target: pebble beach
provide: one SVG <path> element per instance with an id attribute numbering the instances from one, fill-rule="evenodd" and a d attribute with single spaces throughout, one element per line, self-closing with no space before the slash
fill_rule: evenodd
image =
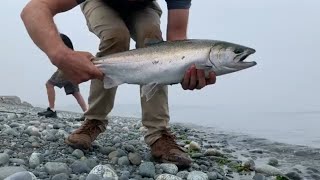
<path id="1" fill-rule="evenodd" d="M 140 118 L 111 116 L 107 131 L 99 135 L 90 150 L 84 151 L 70 147 L 64 143 L 64 139 L 73 131 L 80 126 L 82 122 L 74 120 L 82 115 L 78 113 L 58 111 L 58 118 L 48 118 L 40 117 L 36 114 L 44 109 L 35 107 L 15 96 L 0 96 L 0 180 L 83 180 L 181 180 L 215 180 L 219 179 L 226 180 L 230 179 L 249 180 L 282 180 L 287 179 L 298 180 L 303 179 L 320 180 L 320 149 L 274 142 L 264 139 L 241 135 L 234 135 L 216 131 L 210 128 L 198 126 L 192 124 L 170 123 L 171 130 L 177 138 L 177 142 L 192 157 L 193 163 L 188 169 L 179 169 L 176 165 L 168 163 L 158 163 L 151 156 L 149 147 L 145 143 L 143 138 L 147 128 L 142 126 Z"/>

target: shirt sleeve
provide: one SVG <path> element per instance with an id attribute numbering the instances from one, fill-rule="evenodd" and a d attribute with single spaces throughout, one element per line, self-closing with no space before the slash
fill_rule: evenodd
<path id="1" fill-rule="evenodd" d="M 168 10 L 173 9 L 189 9 L 191 6 L 191 0 L 166 0 L 167 4 L 167 6 Z"/>

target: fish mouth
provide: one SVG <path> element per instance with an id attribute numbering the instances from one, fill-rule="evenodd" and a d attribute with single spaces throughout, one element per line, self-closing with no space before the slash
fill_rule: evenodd
<path id="1" fill-rule="evenodd" d="M 238 62 L 236 63 L 243 66 L 247 66 L 249 67 L 253 66 L 257 64 L 255 61 L 245 61 L 248 57 L 256 52 L 254 49 L 249 49 L 245 51 L 242 55 L 237 58 L 239 60 L 235 61 Z"/>

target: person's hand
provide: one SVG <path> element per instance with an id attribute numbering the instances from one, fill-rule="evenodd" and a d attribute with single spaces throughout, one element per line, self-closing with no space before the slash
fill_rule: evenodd
<path id="1" fill-rule="evenodd" d="M 216 81 L 216 76 L 214 72 L 210 72 L 208 77 L 206 79 L 205 75 L 205 71 L 200 69 L 196 69 L 195 65 L 192 65 L 186 72 L 184 76 L 184 78 L 181 83 L 182 87 L 184 90 L 188 90 L 201 89 L 207 85 L 214 84 Z"/>
<path id="2" fill-rule="evenodd" d="M 91 61 L 94 57 L 93 55 L 88 52 L 74 51 L 67 51 L 69 52 L 61 56 L 57 56 L 51 59 L 52 63 L 57 66 L 58 69 L 62 71 L 65 78 L 75 84 L 79 84 L 83 82 L 87 81 L 91 79 L 98 79 L 102 80 L 103 78 L 103 74 Z"/>

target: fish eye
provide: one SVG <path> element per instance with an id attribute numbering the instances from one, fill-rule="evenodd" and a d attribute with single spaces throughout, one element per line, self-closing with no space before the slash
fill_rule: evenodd
<path id="1" fill-rule="evenodd" d="M 234 53 L 237 54 L 243 53 L 245 51 L 242 49 L 238 48 L 234 50 Z"/>

